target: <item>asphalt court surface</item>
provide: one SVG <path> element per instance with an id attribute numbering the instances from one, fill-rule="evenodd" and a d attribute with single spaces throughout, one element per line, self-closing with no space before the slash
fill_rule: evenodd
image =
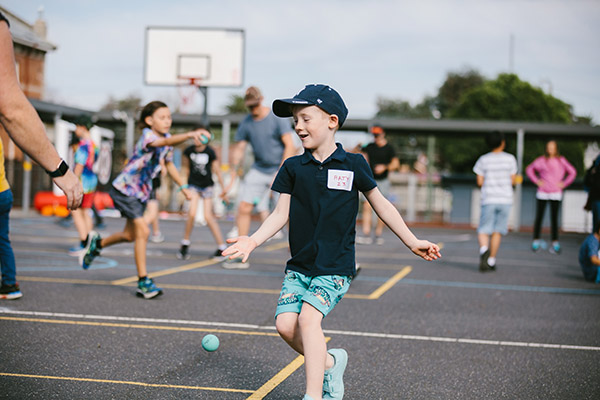
<path id="1" fill-rule="evenodd" d="M 250 270 L 226 270 L 209 258 L 216 248 L 207 227 L 195 227 L 192 239 L 192 259 L 183 261 L 174 257 L 183 231 L 183 221 L 161 220 L 166 242 L 148 244 L 148 270 L 165 293 L 154 301 L 136 298 L 132 245 L 124 244 L 106 249 L 88 271 L 83 271 L 66 251 L 76 243 L 75 229 L 58 227 L 54 218 L 11 216 L 11 233 L 23 299 L 0 302 L 0 398 L 245 399 L 302 399 L 304 386 L 304 361 L 279 338 L 274 328 L 273 317 L 288 252 L 286 240 L 272 240 L 253 253 Z M 344 347 L 350 355 L 345 377 L 346 399 L 596 399 L 600 397 L 600 286 L 583 281 L 576 257 L 583 235 L 564 233 L 561 237 L 563 254 L 531 253 L 529 233 L 510 233 L 502 243 L 496 273 L 479 273 L 475 231 L 416 227 L 416 235 L 442 244 L 443 259 L 427 263 L 414 256 L 387 230 L 384 245 L 357 245 L 357 259 L 363 271 L 352 283 L 349 293 L 323 323 L 329 347 Z M 213 354 L 203 350 L 200 343 L 206 333 L 215 333 L 222 343 Z M 123 229 L 123 219 L 108 219 L 103 235 Z M 222 222 L 224 233 L 232 223 Z"/>

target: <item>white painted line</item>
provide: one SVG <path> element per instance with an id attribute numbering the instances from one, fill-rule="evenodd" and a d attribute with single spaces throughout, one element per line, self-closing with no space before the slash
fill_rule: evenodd
<path id="1" fill-rule="evenodd" d="M 455 343 L 480 345 L 495 346 L 523 347 L 549 349 L 573 350 L 588 351 L 600 351 L 600 347 L 596 346 L 587 346 L 528 342 L 504 341 L 464 338 L 459 338 L 428 336 L 395 334 L 371 332 L 350 331 L 336 330 L 324 330 L 325 335 L 338 335 L 388 339 L 421 341 Z M 0 314 L 36 316 L 77 319 L 87 319 L 134 322 L 143 322 L 155 324 L 200 325 L 207 326 L 261 330 L 275 330 L 275 326 L 263 326 L 259 325 L 190 320 L 164 319 L 97 315 L 62 313 L 12 310 L 4 307 L 0 307 Z"/>

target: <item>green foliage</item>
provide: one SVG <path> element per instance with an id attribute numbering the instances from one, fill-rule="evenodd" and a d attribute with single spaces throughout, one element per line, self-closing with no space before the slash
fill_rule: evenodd
<path id="1" fill-rule="evenodd" d="M 457 106 L 465 93 L 469 91 L 482 86 L 486 79 L 477 71 L 473 69 L 466 69 L 460 72 L 449 72 L 444 83 L 439 89 L 436 99 L 437 108 L 441 114 L 442 117 L 446 117 L 448 112 Z"/>
<path id="2" fill-rule="evenodd" d="M 228 113 L 232 114 L 247 113 L 247 109 L 244 102 L 244 97 L 240 95 L 235 95 L 235 94 L 230 96 L 230 103 L 225 106 L 226 109 Z"/>
<path id="3" fill-rule="evenodd" d="M 377 100 L 377 107 L 378 111 L 375 117 L 395 117 L 411 119 L 429 119 L 433 118 L 432 112 L 435 108 L 435 99 L 431 97 L 427 97 L 420 103 L 413 107 L 409 102 L 401 99 L 391 99 L 380 97 Z"/>
<path id="4" fill-rule="evenodd" d="M 101 111 L 123 111 L 134 114 L 141 106 L 141 97 L 135 94 L 131 94 L 126 97 L 121 99 L 117 99 L 112 96 L 110 96 L 106 103 L 101 107 Z"/>
<path id="5" fill-rule="evenodd" d="M 459 119 L 496 120 L 519 121 L 551 122 L 568 124 L 573 122 L 571 106 L 552 96 L 544 93 L 540 88 L 534 87 L 527 82 L 521 81 L 516 74 L 500 74 L 496 80 L 487 81 L 482 85 L 466 92 L 455 107 L 449 111 L 449 117 Z"/>

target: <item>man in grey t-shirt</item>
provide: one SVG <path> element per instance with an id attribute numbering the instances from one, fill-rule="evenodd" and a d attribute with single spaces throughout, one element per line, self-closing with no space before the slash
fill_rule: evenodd
<path id="1" fill-rule="evenodd" d="M 251 214 L 255 206 L 263 221 L 268 216 L 271 191 L 271 185 L 279 168 L 285 159 L 295 154 L 296 150 L 293 139 L 292 130 L 288 121 L 277 117 L 272 113 L 270 108 L 262 105 L 263 97 L 258 87 L 250 86 L 245 93 L 245 104 L 251 113 L 241 122 L 236 133 L 235 138 L 236 143 L 231 155 L 232 173 L 237 174 L 248 143 L 252 146 L 255 161 L 244 178 L 240 187 L 238 199 L 238 208 L 236 220 L 237 236 L 248 235 L 251 221 Z M 227 261 L 222 265 L 226 268 L 248 268 L 249 264 L 236 259 L 231 262 Z"/>

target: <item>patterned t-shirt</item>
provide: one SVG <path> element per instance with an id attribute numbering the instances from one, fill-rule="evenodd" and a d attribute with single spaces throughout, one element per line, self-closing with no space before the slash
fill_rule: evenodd
<path id="1" fill-rule="evenodd" d="M 148 201 L 152 188 L 152 179 L 160 173 L 160 160 L 163 159 L 167 162 L 173 161 L 173 146 L 152 147 L 150 144 L 160 137 L 154 133 L 151 129 L 145 128 L 135 146 L 134 151 L 123 170 L 115 179 L 112 184 L 115 188 L 126 196 L 134 197 L 143 202 Z M 164 137 L 169 138 L 171 133 L 166 133 Z"/>
<path id="2" fill-rule="evenodd" d="M 83 188 L 84 194 L 92 193 L 96 190 L 98 179 L 93 170 L 93 166 L 99 155 L 99 147 L 90 139 L 83 138 L 79 143 L 77 151 L 76 150 L 73 163 L 83 165 L 83 171 L 81 175 L 81 180 Z"/>

